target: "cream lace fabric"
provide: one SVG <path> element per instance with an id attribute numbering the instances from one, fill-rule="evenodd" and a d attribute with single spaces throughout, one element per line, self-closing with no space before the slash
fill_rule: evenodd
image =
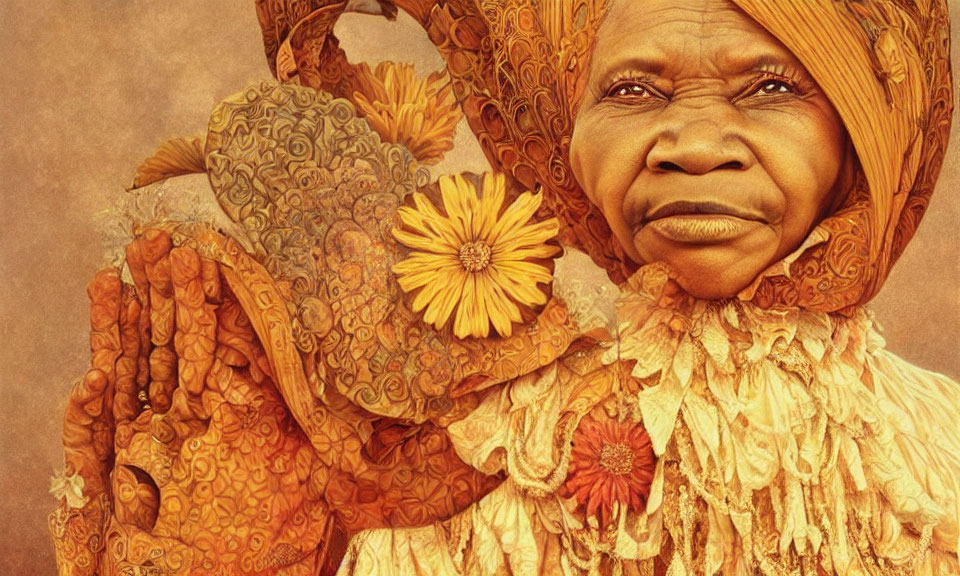
<path id="1" fill-rule="evenodd" d="M 679 575 L 826 574 L 960 574 L 957 554 L 960 537 L 960 386 L 947 378 L 917 369 L 885 351 L 867 310 L 846 318 L 797 310 L 762 310 L 743 302 L 697 302 L 679 291 L 662 270 L 652 265 L 641 270 L 624 286 L 616 307 L 618 336 L 596 350 L 574 354 L 489 396 L 470 416 L 448 429 L 462 458 L 482 471 L 507 470 L 508 481 L 453 520 L 417 529 L 367 531 L 353 539 L 340 574 L 657 574 Z M 650 498 L 643 514 L 619 512 L 612 527 L 600 528 L 559 493 L 570 461 L 570 438 L 581 417 L 592 410 L 608 410 L 637 419 L 648 430 L 659 458 Z M 555 291 L 586 324 L 605 324 L 603 305 L 590 286 L 566 282 L 561 273 Z M 639 382 L 640 392 L 631 394 L 621 383 L 628 375 Z"/>

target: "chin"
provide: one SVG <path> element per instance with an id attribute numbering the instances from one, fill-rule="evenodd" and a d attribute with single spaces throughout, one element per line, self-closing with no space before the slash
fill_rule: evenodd
<path id="1" fill-rule="evenodd" d="M 765 258 L 745 257 L 732 258 L 724 254 L 714 254 L 709 250 L 699 250 L 691 254 L 675 255 L 671 257 L 651 260 L 665 262 L 673 271 L 673 276 L 682 289 L 696 298 L 710 300 L 718 300 L 734 297 L 750 285 L 759 274 L 767 267 L 769 260 Z"/>
<path id="2" fill-rule="evenodd" d="M 665 263 L 672 271 L 672 276 L 687 293 L 699 299 L 717 300 L 735 297 L 752 283 L 758 275 L 777 259 L 779 243 L 778 238 L 770 237 L 769 228 L 765 227 L 758 231 L 729 241 L 710 244 L 699 244 L 670 241 L 657 234 L 649 233 L 636 235 L 634 246 L 640 263 Z"/>
<path id="3" fill-rule="evenodd" d="M 744 282 L 739 279 L 733 279 L 714 276 L 713 279 L 696 276 L 686 276 L 681 274 L 676 278 L 677 282 L 685 292 L 696 298 L 706 300 L 720 300 L 734 297 L 742 290 L 750 284 L 750 280 Z"/>

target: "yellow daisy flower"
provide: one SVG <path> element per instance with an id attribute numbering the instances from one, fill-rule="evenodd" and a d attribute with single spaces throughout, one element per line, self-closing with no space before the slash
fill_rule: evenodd
<path id="1" fill-rule="evenodd" d="M 522 320 L 519 306 L 545 305 L 547 297 L 536 284 L 551 282 L 552 274 L 546 267 L 530 260 L 550 258 L 560 250 L 544 243 L 558 234 L 559 226 L 557 219 L 528 223 L 541 204 L 542 195 L 525 192 L 503 211 L 506 187 L 505 176 L 488 174 L 483 179 L 482 196 L 478 199 L 476 189 L 463 176 L 441 177 L 439 182 L 445 215 L 438 211 L 423 193 L 413 194 L 415 208 L 401 207 L 398 213 L 403 227 L 393 231 L 398 241 L 413 250 L 408 258 L 393 266 L 402 290 L 408 293 L 418 290 L 412 306 L 415 313 L 425 309 L 423 320 L 441 330 L 455 312 L 453 333 L 459 338 L 489 336 L 490 323 L 501 336 L 511 336 L 513 323 Z"/>
<path id="2" fill-rule="evenodd" d="M 372 128 L 386 141 L 405 146 L 420 163 L 433 164 L 440 161 L 445 153 L 453 148 L 453 140 L 461 115 L 449 78 L 445 72 L 434 73 L 425 79 L 417 76 L 412 65 L 389 62 L 383 62 L 372 72 L 363 64 L 358 79 L 362 88 L 354 94 L 354 103 Z"/>

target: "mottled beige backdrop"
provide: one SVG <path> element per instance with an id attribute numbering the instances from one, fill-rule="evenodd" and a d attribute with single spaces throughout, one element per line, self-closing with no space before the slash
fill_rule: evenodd
<path id="1" fill-rule="evenodd" d="M 84 286 L 103 263 L 96 221 L 123 192 L 140 160 L 150 155 L 165 138 L 203 133 L 212 106 L 251 82 L 269 79 L 252 0 L 86 0 L 2 0 L 0 7 L 0 341 L 0 575 L 54 574 L 55 569 L 45 516 L 56 504 L 47 493 L 51 473 L 62 465 L 59 439 L 65 396 L 87 365 L 87 303 Z M 960 142 L 955 128 L 952 149 L 926 221 L 874 305 L 892 350 L 921 366 L 960 378 Z M 372 28 L 373 19 L 357 17 L 341 26 L 340 34 L 351 57 L 385 57 L 435 65 L 437 59 L 423 34 L 410 34 L 410 24 Z M 468 145 L 456 157 L 462 165 L 477 164 Z M 949 0 L 954 13 L 960 13 L 960 0 Z"/>

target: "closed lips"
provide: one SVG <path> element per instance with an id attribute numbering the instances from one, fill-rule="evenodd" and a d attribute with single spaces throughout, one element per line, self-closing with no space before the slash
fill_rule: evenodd
<path id="1" fill-rule="evenodd" d="M 674 216 L 697 215 L 714 215 L 734 217 L 746 220 L 752 220 L 764 223 L 765 219 L 756 214 L 720 203 L 708 202 L 675 201 L 667 204 L 650 212 L 644 219 L 644 223 Z"/>
<path id="2" fill-rule="evenodd" d="M 651 231 L 663 239 L 677 243 L 693 245 L 722 244 L 740 239 L 761 228 L 766 226 L 766 221 L 753 213 L 719 203 L 678 201 L 670 203 L 651 212 L 649 217 L 635 230 L 638 234 L 645 230 Z"/>

